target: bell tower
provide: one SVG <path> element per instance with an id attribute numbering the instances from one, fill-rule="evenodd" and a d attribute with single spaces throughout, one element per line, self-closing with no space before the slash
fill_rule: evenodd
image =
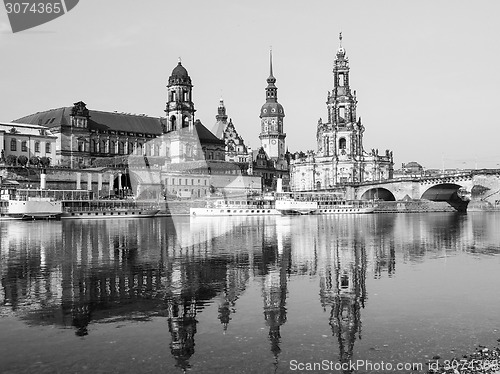
<path id="1" fill-rule="evenodd" d="M 356 92 L 352 93 L 349 80 L 349 60 L 342 45 L 342 33 L 339 34 L 339 48 L 337 51 L 333 69 L 333 90 L 329 93 L 327 102 L 328 118 L 328 122 L 332 125 L 333 135 L 331 151 L 332 150 L 334 155 L 342 159 L 353 159 L 362 158 L 363 152 L 362 139 L 364 128 L 361 124 L 361 119 L 356 120 L 356 107 L 357 103 L 356 96 Z"/>
<path id="2" fill-rule="evenodd" d="M 266 89 L 266 103 L 262 106 L 260 115 L 261 121 L 261 131 L 259 137 L 261 141 L 261 146 L 270 158 L 283 158 L 286 152 L 285 143 L 285 139 L 286 135 L 283 131 L 283 119 L 285 115 L 282 105 L 277 102 L 277 88 L 275 85 L 276 79 L 273 75 L 272 55 L 272 51 L 270 51 L 270 74 L 267 80 L 268 85 Z"/>
<path id="3" fill-rule="evenodd" d="M 167 123 L 164 130 L 166 132 L 176 131 L 185 128 L 193 128 L 194 124 L 194 115 L 195 111 L 193 102 L 192 101 L 192 87 L 191 79 L 186 69 L 182 66 L 180 58 L 178 64 L 173 70 L 169 78 L 167 87 L 168 91 L 168 99 L 165 110 L 167 118 Z"/>

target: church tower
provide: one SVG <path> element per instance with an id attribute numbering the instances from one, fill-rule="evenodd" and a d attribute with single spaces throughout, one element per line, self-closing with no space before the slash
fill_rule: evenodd
<path id="1" fill-rule="evenodd" d="M 340 160 L 359 161 L 363 155 L 363 149 L 362 140 L 364 129 L 361 123 L 361 119 L 356 120 L 356 92 L 352 93 L 349 81 L 349 61 L 346 55 L 346 51 L 342 46 L 342 34 L 340 33 L 339 39 L 340 43 L 334 63 L 333 72 L 334 83 L 333 90 L 329 92 L 327 102 L 328 118 L 328 122 L 331 126 L 332 134 L 323 134 L 318 130 L 318 149 L 321 149 L 323 156 L 335 156 Z M 331 139 L 329 135 L 334 135 Z"/>
<path id="2" fill-rule="evenodd" d="M 166 122 L 163 126 L 163 132 L 167 134 L 165 143 L 166 153 L 172 163 L 177 163 L 197 159 L 202 155 L 200 140 L 197 135 L 194 118 L 195 111 L 192 99 L 192 86 L 191 79 L 187 71 L 182 65 L 180 60 L 175 68 L 174 68 L 169 78 L 167 87 L 168 91 L 168 99 L 165 110 L 166 116 Z"/>
<path id="3" fill-rule="evenodd" d="M 285 143 L 285 139 L 286 135 L 283 131 L 283 119 L 285 115 L 282 105 L 277 102 L 277 88 L 275 85 L 276 79 L 273 75 L 272 58 L 272 51 L 270 51 L 270 75 L 267 80 L 268 85 L 266 89 L 266 103 L 262 106 L 260 115 L 261 121 L 261 131 L 259 137 L 261 141 L 261 145 L 268 156 L 272 159 L 283 158 L 286 152 Z"/>
<path id="4" fill-rule="evenodd" d="M 182 65 L 180 59 L 179 60 L 178 64 L 173 70 L 169 78 L 167 87 L 168 91 L 168 99 L 165 110 L 167 118 L 167 123 L 163 132 L 169 132 L 179 130 L 185 128 L 193 128 L 194 124 L 194 115 L 195 111 L 193 102 L 192 101 L 192 86 L 191 79 L 187 71 Z"/>

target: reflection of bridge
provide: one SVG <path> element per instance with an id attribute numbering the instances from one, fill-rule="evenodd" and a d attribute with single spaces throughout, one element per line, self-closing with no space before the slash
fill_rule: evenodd
<path id="1" fill-rule="evenodd" d="M 458 201 L 460 193 L 472 193 L 472 199 L 481 200 L 489 203 L 495 206 L 495 201 L 500 198 L 500 170 L 478 170 L 476 171 L 467 172 L 456 174 L 445 174 L 437 176 L 431 176 L 400 178 L 391 180 L 367 182 L 347 188 L 347 197 L 353 199 L 379 199 L 389 201 L 395 201 L 409 199 L 418 200 L 422 199 L 434 201 L 444 201 L 449 202 Z"/>

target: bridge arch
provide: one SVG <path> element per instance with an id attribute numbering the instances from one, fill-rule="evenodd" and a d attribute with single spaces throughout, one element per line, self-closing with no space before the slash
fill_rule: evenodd
<path id="1" fill-rule="evenodd" d="M 421 199 L 436 201 L 455 201 L 460 200 L 458 193 L 459 189 L 463 186 L 453 183 L 442 183 L 433 186 L 429 188 L 422 193 Z"/>
<path id="2" fill-rule="evenodd" d="M 362 194 L 361 199 L 364 200 L 372 200 L 374 199 L 388 201 L 396 201 L 396 199 L 393 193 L 389 190 L 385 188 L 380 187 L 377 187 L 369 189 Z"/>

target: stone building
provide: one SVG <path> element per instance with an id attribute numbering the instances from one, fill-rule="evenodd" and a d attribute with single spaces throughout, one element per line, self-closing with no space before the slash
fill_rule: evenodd
<path id="1" fill-rule="evenodd" d="M 225 160 L 240 163 L 248 163 L 249 161 L 248 149 L 244 142 L 243 138 L 239 135 L 231 119 L 227 122 L 228 117 L 226 113 L 226 109 L 223 101 L 221 97 L 218 108 L 218 113 L 216 116 L 216 122 L 212 131 L 217 138 L 224 140 L 225 144 Z"/>
<path id="2" fill-rule="evenodd" d="M 218 139 L 198 120 L 194 118 L 195 111 L 192 99 L 192 88 L 191 79 L 180 61 L 169 76 L 167 88 L 166 118 L 161 118 L 127 113 L 109 112 L 89 109 L 83 101 L 76 102 L 73 106 L 57 108 L 35 113 L 18 119 L 13 122 L 41 126 L 47 129 L 57 137 L 53 164 L 75 168 L 79 168 L 93 166 L 95 160 L 99 158 L 133 155 L 168 158 L 172 162 L 179 162 L 197 157 L 196 152 L 201 152 L 199 156 L 207 159 L 224 160 L 224 143 Z M 190 140 L 192 135 L 197 136 L 195 144 Z M 168 137 L 161 136 L 170 133 Z"/>
<path id="3" fill-rule="evenodd" d="M 317 125 L 317 151 L 304 154 L 296 154 L 290 165 L 290 186 L 293 191 L 327 190 L 343 184 L 358 183 L 369 181 L 391 179 L 393 175 L 393 159 L 392 152 L 387 150 L 382 154 L 376 149 L 366 152 L 363 146 L 363 135 L 365 128 L 356 112 L 356 91 L 351 91 L 349 76 L 349 62 L 345 50 L 342 46 L 342 37 L 340 34 L 340 46 L 337 51 L 333 69 L 334 81 L 334 87 L 328 94 L 327 101 L 328 121 L 324 122 L 320 119 Z"/>
<path id="4" fill-rule="evenodd" d="M 14 156 L 16 159 L 20 156 L 26 156 L 28 160 L 35 156 L 39 158 L 46 157 L 50 158 L 51 162 L 56 159 L 56 144 L 57 136 L 53 135 L 47 128 L 43 126 L 19 123 L 2 123 L 0 125 L 0 162 L 6 162 L 9 156 Z"/>

